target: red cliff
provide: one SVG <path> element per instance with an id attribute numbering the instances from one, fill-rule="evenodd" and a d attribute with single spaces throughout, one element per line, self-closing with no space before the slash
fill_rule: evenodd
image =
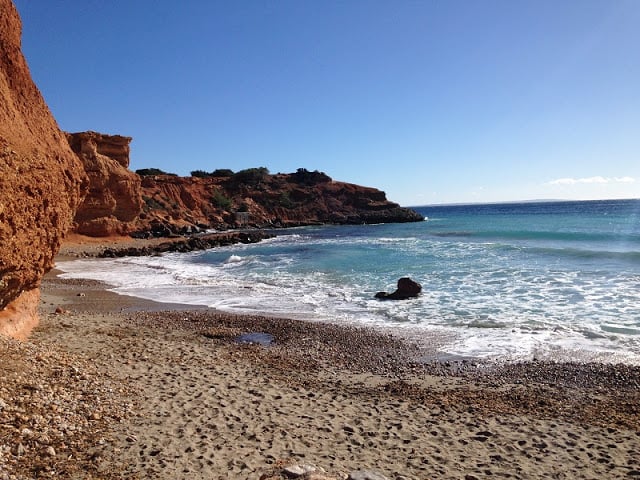
<path id="1" fill-rule="evenodd" d="M 21 22 L 17 11 L 11 0 L 0 0 L 0 333 L 10 334 L 19 337 L 24 336 L 37 321 L 38 287 L 43 274 L 51 268 L 63 236 L 71 225 L 75 210 L 81 199 L 86 179 L 82 168 L 32 80 L 26 61 L 21 51 Z"/>
<path id="2" fill-rule="evenodd" d="M 387 200 L 385 193 L 377 189 L 333 180 L 322 172 L 299 169 L 295 173 L 270 175 L 266 168 L 251 168 L 234 173 L 230 170 L 221 170 L 221 174 L 200 172 L 196 176 L 182 177 L 162 172 L 156 169 L 143 169 L 140 176 L 129 171 L 129 137 L 103 135 L 93 132 L 68 134 L 69 143 L 83 163 L 90 180 L 89 193 L 76 214 L 76 232 L 91 236 L 103 236 L 129 234 L 141 237 L 158 237 L 193 233 L 207 229 L 226 229 L 246 226 L 262 228 L 273 228 L 330 223 L 345 224 L 406 222 L 424 220 L 419 214 Z"/>
<path id="3" fill-rule="evenodd" d="M 190 232 L 200 228 L 225 228 L 242 226 L 267 227 L 286 227 L 328 223 L 339 224 L 381 223 L 419 221 L 424 218 L 415 212 L 388 201 L 384 192 L 376 189 L 333 180 L 322 172 L 311 172 L 300 168 L 296 173 L 271 175 L 263 168 L 253 168 L 225 176 L 179 177 L 171 175 L 146 175 L 142 177 L 143 212 L 139 222 L 139 233 L 150 232 L 154 235 L 165 235 Z"/>
<path id="4" fill-rule="evenodd" d="M 126 234 L 133 228 L 132 222 L 139 217 L 142 207 L 142 201 L 140 187 L 140 177 L 128 169 L 131 137 L 108 135 L 93 132 L 66 134 L 70 145 L 82 163 L 89 180 L 89 191 L 75 214 L 76 232 L 93 237 Z"/>

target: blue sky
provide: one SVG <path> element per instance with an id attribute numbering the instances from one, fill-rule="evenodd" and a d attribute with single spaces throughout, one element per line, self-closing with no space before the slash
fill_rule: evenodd
<path id="1" fill-rule="evenodd" d="M 291 172 L 300 167 L 324 171 L 335 179 L 376 187 L 403 205 L 541 199 L 639 198 L 640 188 L 640 2 L 635 0 L 509 0 L 341 1 L 87 0 L 14 0 L 23 20 L 23 49 L 35 81 L 62 129 L 73 132 L 88 130 L 132 136 L 131 169 L 154 167 L 184 175 L 195 169 L 267 167 L 271 172 Z"/>

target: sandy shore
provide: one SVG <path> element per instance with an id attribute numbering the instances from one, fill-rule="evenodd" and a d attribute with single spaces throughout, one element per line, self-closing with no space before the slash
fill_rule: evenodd
<path id="1" fill-rule="evenodd" d="M 97 282 L 57 279 L 54 272 L 43 281 L 42 322 L 28 343 L 0 340 L 0 479 L 52 478 L 265 479 L 294 478 L 308 466 L 316 471 L 297 478 L 425 479 L 536 478 L 634 478 L 640 475 L 640 370 L 636 367 L 577 364 L 529 363 L 501 366 L 467 363 L 424 364 L 413 361 L 422 355 L 416 348 L 390 336 L 366 330 L 260 317 L 233 316 L 204 309 L 184 309 L 111 294 Z M 238 335 L 257 332 L 271 334 L 274 342 L 269 346 L 236 342 Z"/>

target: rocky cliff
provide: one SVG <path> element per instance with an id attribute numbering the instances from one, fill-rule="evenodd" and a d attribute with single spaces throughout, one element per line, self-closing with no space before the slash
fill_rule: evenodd
<path id="1" fill-rule="evenodd" d="M 76 233 L 97 237 L 116 234 L 123 235 L 133 230 L 133 221 L 137 219 L 142 210 L 142 201 L 140 187 L 140 177 L 128 169 L 131 137 L 108 135 L 93 132 L 66 134 L 70 145 L 82 163 L 89 180 L 89 191 L 75 213 Z"/>
<path id="2" fill-rule="evenodd" d="M 344 224 L 404 222 L 424 220 L 419 214 L 387 200 L 385 193 L 377 189 L 336 181 L 321 172 L 310 172 L 300 168 L 296 173 L 271 175 L 264 169 L 249 169 L 223 177 L 180 177 L 169 175 L 148 175 L 142 177 L 143 212 L 138 223 L 140 234 L 151 232 L 155 236 L 189 232 L 202 228 L 229 228 L 245 226 L 262 227 L 286 227 L 327 223 Z"/>
<path id="3" fill-rule="evenodd" d="M 141 176 L 128 170 L 130 137 L 105 135 L 94 132 L 66 134 L 71 147 L 81 161 L 90 181 L 89 192 L 75 215 L 75 232 L 90 236 L 105 236 L 130 234 L 140 237 L 157 237 L 193 233 L 206 229 L 225 229 L 241 227 L 275 228 L 328 223 L 341 224 L 381 223 L 419 221 L 424 219 L 419 214 L 387 200 L 385 193 L 376 189 L 333 180 L 322 172 L 299 169 L 295 173 L 270 175 L 266 168 L 251 168 L 234 173 L 230 170 L 220 170 L 220 174 L 201 172 L 196 176 L 181 177 L 152 169 L 141 170 Z"/>
<path id="4" fill-rule="evenodd" d="M 21 51 L 21 23 L 16 8 L 10 0 L 0 0 L 0 333 L 8 333 L 21 337 L 37 322 L 38 286 L 43 274 L 50 269 L 64 234 L 70 226 L 86 184 L 86 177 L 78 160 L 72 151 L 31 78 L 29 69 Z"/>

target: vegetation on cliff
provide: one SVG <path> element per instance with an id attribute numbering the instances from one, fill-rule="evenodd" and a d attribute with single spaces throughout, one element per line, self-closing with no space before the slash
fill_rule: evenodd
<path id="1" fill-rule="evenodd" d="M 188 234 L 210 229 L 223 230 L 240 227 L 275 228 L 328 223 L 341 224 L 378 223 L 419 221 L 424 218 L 417 213 L 387 200 L 385 193 L 377 189 L 336 181 L 324 172 L 298 168 L 295 172 L 271 174 L 265 166 L 244 169 L 236 172 L 224 167 L 212 171 L 196 170 L 187 178 L 152 167 L 136 170 L 135 173 L 128 170 L 130 137 L 84 132 L 67 135 L 70 145 L 83 164 L 90 181 L 89 193 L 76 212 L 76 232 L 92 236 L 105 236 L 117 234 L 131 234 L 138 237 L 163 237 L 179 234 Z"/>
<path id="2" fill-rule="evenodd" d="M 424 218 L 417 213 L 387 200 L 385 193 L 377 189 L 336 181 L 323 172 L 299 168 L 296 172 L 271 174 L 265 166 L 233 172 L 229 170 L 217 170 L 210 173 L 202 171 L 192 172 L 192 177 L 181 177 L 170 175 L 147 175 L 142 178 L 141 189 L 144 202 L 137 228 L 137 235 L 163 236 L 178 233 L 186 233 L 208 228 L 223 229 L 247 226 L 262 228 L 275 228 L 330 223 L 340 224 L 381 223 L 419 221 Z"/>

